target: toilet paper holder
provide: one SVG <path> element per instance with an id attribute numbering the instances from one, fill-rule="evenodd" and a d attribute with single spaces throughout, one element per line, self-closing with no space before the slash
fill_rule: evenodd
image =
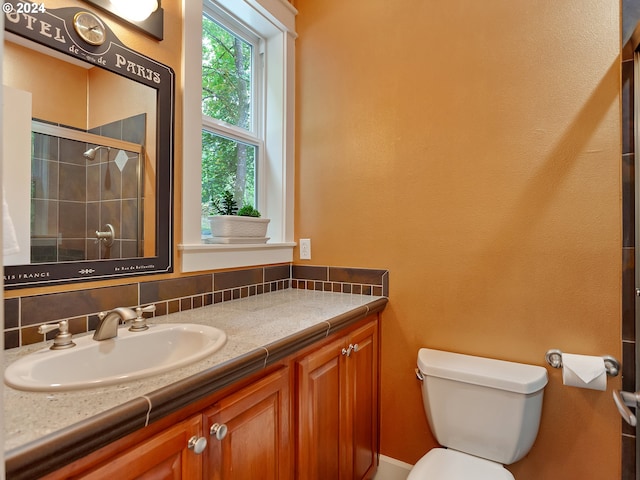
<path id="1" fill-rule="evenodd" d="M 619 361 L 612 356 L 607 355 L 602 356 L 604 361 L 606 372 L 608 376 L 614 377 L 618 375 L 620 370 L 620 365 Z M 556 368 L 562 368 L 562 351 L 557 349 L 551 349 L 546 352 L 545 358 L 547 362 L 551 367 Z"/>

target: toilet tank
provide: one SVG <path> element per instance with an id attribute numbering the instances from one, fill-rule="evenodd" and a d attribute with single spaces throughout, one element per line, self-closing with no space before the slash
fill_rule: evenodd
<path id="1" fill-rule="evenodd" d="M 441 445 L 506 465 L 516 462 L 528 453 L 536 438 L 540 420 L 544 388 L 547 382 L 547 372 L 543 367 L 422 348 L 418 354 L 418 367 L 423 376 L 422 395 L 427 418 L 433 434 Z"/>

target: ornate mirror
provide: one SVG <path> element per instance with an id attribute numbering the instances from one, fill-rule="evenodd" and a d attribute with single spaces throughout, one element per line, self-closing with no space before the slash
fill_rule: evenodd
<path id="1" fill-rule="evenodd" d="M 3 66 L 3 120 L 4 196 L 3 200 L 5 288 L 13 288 L 67 283 L 172 271 L 172 187 L 174 100 L 174 72 L 170 68 L 134 51 L 122 44 L 102 18 L 88 8 L 37 9 L 41 4 L 10 0 L 2 5 L 5 12 L 5 34 Z"/>

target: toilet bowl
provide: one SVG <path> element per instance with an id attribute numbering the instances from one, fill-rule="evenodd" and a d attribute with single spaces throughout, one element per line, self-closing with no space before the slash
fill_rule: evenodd
<path id="1" fill-rule="evenodd" d="M 514 480 L 513 476 L 504 466 L 518 461 L 528 453 L 536 438 L 539 426 L 544 388 L 547 382 L 546 368 L 536 366 L 423 348 L 418 353 L 418 374 L 422 382 L 422 394 L 425 411 L 432 433 L 443 448 L 433 448 L 415 464 L 407 480 Z"/>

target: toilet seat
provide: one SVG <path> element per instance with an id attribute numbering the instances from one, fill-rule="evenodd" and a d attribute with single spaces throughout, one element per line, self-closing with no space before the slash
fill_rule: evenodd
<path id="1" fill-rule="evenodd" d="M 406 480 L 427 480 L 431 479 L 446 480 L 515 480 L 512 474 L 500 464 L 484 459 L 449 449 L 441 448 L 436 448 L 431 450 L 418 461 L 412 469 Z"/>

